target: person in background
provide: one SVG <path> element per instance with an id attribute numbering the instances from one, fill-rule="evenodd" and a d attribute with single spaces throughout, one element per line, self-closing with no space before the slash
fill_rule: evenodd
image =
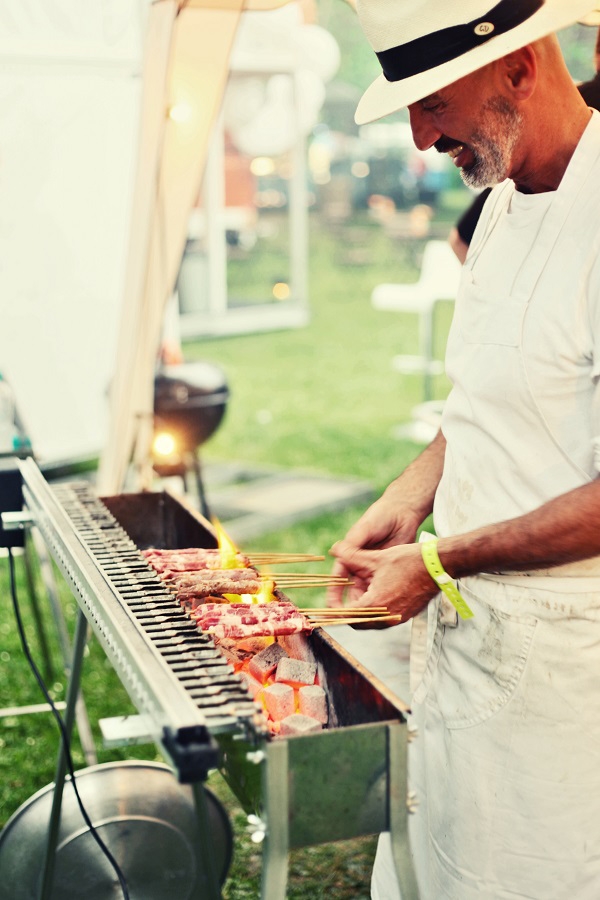
<path id="1" fill-rule="evenodd" d="M 464 263 L 476 226 L 486 201 L 492 189 L 487 187 L 477 195 L 450 231 L 448 241 L 459 261 Z M 595 50 L 595 66 L 596 74 L 591 80 L 578 84 L 578 89 L 589 107 L 600 110 L 600 26 L 597 35 Z M 589 15 L 581 24 L 600 25 L 600 10 Z"/>
<path id="2" fill-rule="evenodd" d="M 597 34 L 595 50 L 595 67 L 596 73 L 593 79 L 579 85 L 579 90 L 589 107 L 600 109 L 600 26 Z M 600 25 L 600 10 L 589 17 L 589 22 Z"/>
<path id="3" fill-rule="evenodd" d="M 336 572 L 354 581 L 346 597 L 342 588 L 331 589 L 330 605 L 381 606 L 414 622 L 411 660 L 413 741 L 408 746 L 410 787 L 416 796 L 416 811 L 409 818 L 411 850 L 422 900 L 597 900 L 600 895 L 600 208 L 600 113 L 588 107 L 570 76 L 554 33 L 591 11 L 590 0 L 393 0 L 360 0 L 360 22 L 384 70 L 360 100 L 355 119 L 360 125 L 408 107 L 415 145 L 448 154 L 470 187 L 496 184 L 485 206 L 464 267 L 446 353 L 446 369 L 452 383 L 438 435 L 332 549 Z M 398 900 L 400 894 L 389 836 L 381 835 L 372 879 L 373 900 Z M 433 510 L 436 535 L 417 543 L 418 529 Z"/>

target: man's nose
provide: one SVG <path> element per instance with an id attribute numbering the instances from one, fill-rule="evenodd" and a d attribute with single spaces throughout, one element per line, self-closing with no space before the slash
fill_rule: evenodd
<path id="1" fill-rule="evenodd" d="M 431 115 L 421 109 L 417 103 L 408 107 L 411 128 L 415 145 L 421 151 L 426 150 L 433 146 L 438 139 L 442 136 L 442 132 L 433 125 L 431 121 Z"/>

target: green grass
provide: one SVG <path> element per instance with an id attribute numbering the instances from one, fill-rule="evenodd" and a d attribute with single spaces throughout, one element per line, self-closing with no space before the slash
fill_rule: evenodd
<path id="1" fill-rule="evenodd" d="M 311 219 L 310 296 L 312 319 L 308 327 L 290 331 L 193 342 L 185 346 L 185 357 L 190 360 L 202 359 L 219 364 L 225 370 L 232 395 L 223 425 L 202 451 L 203 460 L 232 459 L 366 478 L 380 491 L 415 454 L 414 444 L 393 438 L 394 426 L 410 418 L 410 411 L 422 398 L 419 376 L 402 376 L 392 371 L 391 360 L 398 353 L 416 353 L 417 327 L 416 316 L 374 311 L 369 298 L 377 282 L 416 279 L 423 242 L 404 243 L 388 238 L 380 228 L 360 222 L 342 232 L 328 230 L 317 218 Z M 350 265 L 347 260 L 347 248 L 361 243 L 369 257 L 369 265 Z M 447 324 L 447 309 L 440 308 L 440 355 Z M 448 388 L 442 377 L 435 386 L 440 397 Z"/>
<path id="2" fill-rule="evenodd" d="M 414 353 L 417 333 L 414 317 L 373 311 L 369 294 L 378 282 L 416 279 L 423 242 L 395 242 L 365 218 L 355 220 L 347 230 L 333 230 L 314 217 L 311 221 L 310 277 L 311 323 L 303 329 L 190 343 L 184 348 L 187 360 L 211 360 L 224 367 L 232 394 L 222 427 L 201 452 L 204 462 L 234 460 L 367 479 L 378 494 L 416 454 L 420 447 L 393 438 L 393 427 L 409 419 L 411 408 L 422 399 L 420 378 L 397 375 L 391 368 L 391 358 L 398 353 Z M 0 719 L 0 826 L 32 794 L 53 780 L 58 734 L 50 715 L 46 714 Z M 295 900 L 367 900 L 375 839 L 368 837 L 354 841 L 305 849 L 291 853 L 289 897 Z M 153 745 L 111 751 L 102 748 L 97 722 L 100 718 L 134 711 L 129 699 L 94 638 L 86 654 L 82 683 L 101 762 L 127 758 L 160 759 Z M 41 697 L 21 651 L 8 592 L 7 560 L 0 559 L 0 708 L 41 702 Z M 244 813 L 219 775 L 214 773 L 208 783 L 225 804 L 235 829 L 235 857 L 224 892 L 226 900 L 259 897 L 260 851 L 248 838 Z M 363 510 L 351 507 L 256 539 L 246 550 L 299 551 L 323 554 L 353 523 Z M 261 266 L 260 245 L 248 271 L 238 253 L 233 276 L 240 282 L 251 277 L 264 284 L 272 269 L 272 249 Z M 35 658 L 40 660 L 40 647 L 22 577 L 21 561 L 17 559 L 21 600 L 28 635 Z M 57 664 L 48 682 L 57 701 L 65 698 L 65 679 Z M 77 604 L 63 583 L 61 590 L 66 619 L 72 632 Z M 45 608 L 44 614 L 55 660 L 59 658 L 53 625 Z M 440 315 L 440 355 L 449 318 L 445 308 Z M 76 769 L 86 764 L 76 736 L 73 751 Z M 358 247 L 367 263 L 358 266 L 350 249 Z M 322 600 L 316 591 L 302 595 L 307 604 Z M 304 568 L 328 572 L 329 560 Z M 448 390 L 444 378 L 435 384 L 439 397 Z"/>

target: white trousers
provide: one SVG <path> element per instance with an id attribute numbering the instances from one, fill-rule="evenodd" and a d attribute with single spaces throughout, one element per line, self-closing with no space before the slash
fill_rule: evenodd
<path id="1" fill-rule="evenodd" d="M 462 580 L 461 592 L 476 615 L 454 627 L 442 624 L 435 600 L 430 607 L 430 629 L 422 674 L 413 699 L 413 723 L 418 737 L 409 746 L 409 780 L 420 804 L 410 819 L 411 846 L 422 900 L 600 900 L 600 583 L 598 579 L 543 578 L 544 587 L 531 587 L 526 575 L 508 582 L 481 577 Z M 372 900 L 399 900 L 400 894 L 394 872 L 388 835 L 381 835 L 372 880 Z"/>

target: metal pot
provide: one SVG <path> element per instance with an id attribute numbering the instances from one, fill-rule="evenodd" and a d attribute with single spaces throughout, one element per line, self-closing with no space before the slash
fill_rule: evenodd
<path id="1" fill-rule="evenodd" d="M 132 760 L 98 765 L 76 771 L 76 782 L 83 803 L 97 831 L 123 871 L 132 900 L 202 900 L 206 895 L 206 878 L 200 858 L 198 822 L 191 787 L 178 783 L 169 767 L 159 763 Z M 71 783 L 68 778 L 64 790 L 51 900 L 116 900 L 121 894 L 114 870 L 94 839 L 81 815 Z M 54 789 L 51 783 L 35 794 L 15 812 L 0 835 L 0 900 L 33 900 L 39 896 L 43 874 L 48 824 Z M 215 797 L 206 789 L 210 835 L 217 871 L 223 883 L 230 864 L 233 844 L 231 828 L 226 811 Z"/>

